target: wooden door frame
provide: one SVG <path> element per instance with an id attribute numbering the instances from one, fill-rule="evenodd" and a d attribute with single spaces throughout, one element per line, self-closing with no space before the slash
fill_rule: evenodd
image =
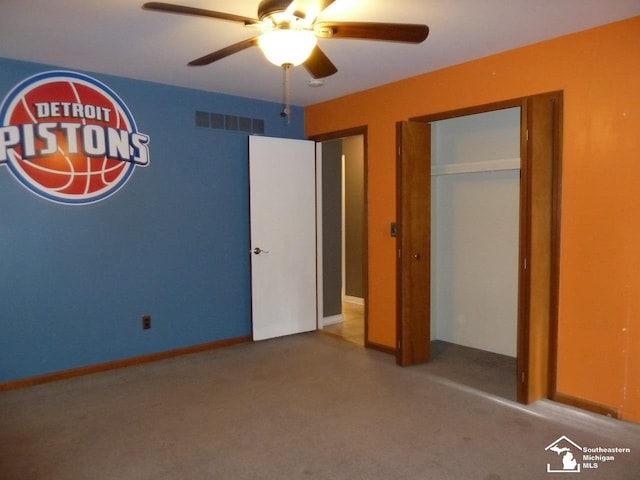
<path id="1" fill-rule="evenodd" d="M 556 392 L 559 278 L 561 176 L 563 91 L 555 91 L 542 94 L 518 98 L 460 109 L 442 112 L 411 118 L 410 121 L 430 123 L 436 121 L 516 107 L 521 109 L 520 155 L 521 159 L 519 243 L 517 365 L 517 400 L 521 403 L 529 403 L 543 397 L 554 399 Z M 540 168 L 532 163 L 536 158 L 535 143 L 528 138 L 533 129 L 537 128 L 533 114 L 534 101 L 543 99 L 553 102 L 553 117 L 551 121 L 550 157 L 547 165 Z M 532 257 L 532 232 L 539 227 L 532 223 L 532 211 L 540 202 L 548 208 L 544 222 L 549 230 L 548 238 L 544 238 L 544 258 Z M 531 325 L 530 307 L 541 300 L 548 309 L 548 316 L 535 322 L 545 322 L 545 325 Z M 538 264 L 548 265 L 548 271 L 544 272 L 542 284 L 538 279 L 536 285 L 532 285 L 531 269 Z M 531 328 L 544 332 L 543 345 L 532 345 Z M 532 379 L 530 373 L 536 369 L 540 378 Z M 398 318 L 398 330 L 403 319 Z M 549 175 L 543 179 L 537 177 Z M 400 282 L 400 267 L 398 273 Z"/>
<path id="2" fill-rule="evenodd" d="M 319 143 L 327 141 L 337 140 L 345 137 L 349 137 L 363 135 L 363 153 L 364 191 L 363 206 L 364 210 L 363 215 L 363 286 L 364 308 L 364 343 L 366 348 L 380 349 L 376 344 L 369 342 L 368 335 L 368 322 L 369 314 L 368 287 L 369 283 L 368 264 L 368 127 L 365 125 L 347 129 L 325 133 L 309 137 L 309 139 Z M 322 159 L 317 159 L 317 169 L 321 174 Z M 320 222 L 321 218 L 316 217 L 316 223 Z M 316 181 L 316 189 L 319 184 L 318 178 Z M 318 322 L 322 321 L 318 315 Z"/>

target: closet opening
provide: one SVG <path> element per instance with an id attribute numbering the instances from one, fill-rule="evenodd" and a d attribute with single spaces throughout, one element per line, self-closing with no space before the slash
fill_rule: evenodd
<path id="1" fill-rule="evenodd" d="M 500 363 L 513 381 L 506 396 L 525 404 L 543 398 L 555 398 L 556 382 L 562 130 L 562 92 L 550 92 L 486 105 L 418 117 L 397 124 L 398 209 L 397 312 L 397 363 L 403 366 L 429 362 L 428 369 L 436 368 L 438 356 L 449 357 L 461 349 L 467 349 L 469 359 L 444 369 L 456 370 L 475 382 L 482 375 L 472 372 L 469 366 L 478 363 L 476 354 L 487 352 L 500 362 L 486 360 L 491 364 Z M 480 187 L 491 184 L 488 192 Z M 515 353 L 516 370 L 512 367 Z"/>
<path id="2" fill-rule="evenodd" d="M 510 400 L 516 401 L 518 302 L 519 226 L 521 161 L 520 156 L 521 107 L 514 107 L 431 122 L 431 367 L 444 376 Z"/>

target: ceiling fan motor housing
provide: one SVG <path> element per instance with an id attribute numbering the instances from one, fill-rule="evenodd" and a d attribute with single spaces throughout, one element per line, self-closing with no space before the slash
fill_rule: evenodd
<path id="1" fill-rule="evenodd" d="M 258 18 L 262 21 L 266 20 L 270 17 L 276 14 L 285 12 L 291 3 L 291 0 L 262 0 L 258 7 Z M 295 11 L 292 16 L 299 18 L 304 18 L 305 16 L 304 12 Z"/>

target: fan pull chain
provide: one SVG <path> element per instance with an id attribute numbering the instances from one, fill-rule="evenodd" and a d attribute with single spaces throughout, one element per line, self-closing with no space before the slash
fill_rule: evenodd
<path id="1" fill-rule="evenodd" d="M 290 69 L 292 65 L 288 63 L 282 65 L 283 71 L 283 109 L 280 115 L 285 118 L 287 124 L 290 124 Z"/>

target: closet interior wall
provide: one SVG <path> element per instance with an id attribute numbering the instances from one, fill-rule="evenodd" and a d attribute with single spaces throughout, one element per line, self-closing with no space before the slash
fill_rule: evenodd
<path id="1" fill-rule="evenodd" d="M 432 122 L 432 155 L 431 340 L 439 340 L 515 357 L 517 353 L 518 274 L 520 171 L 520 107 L 500 110 Z"/>

